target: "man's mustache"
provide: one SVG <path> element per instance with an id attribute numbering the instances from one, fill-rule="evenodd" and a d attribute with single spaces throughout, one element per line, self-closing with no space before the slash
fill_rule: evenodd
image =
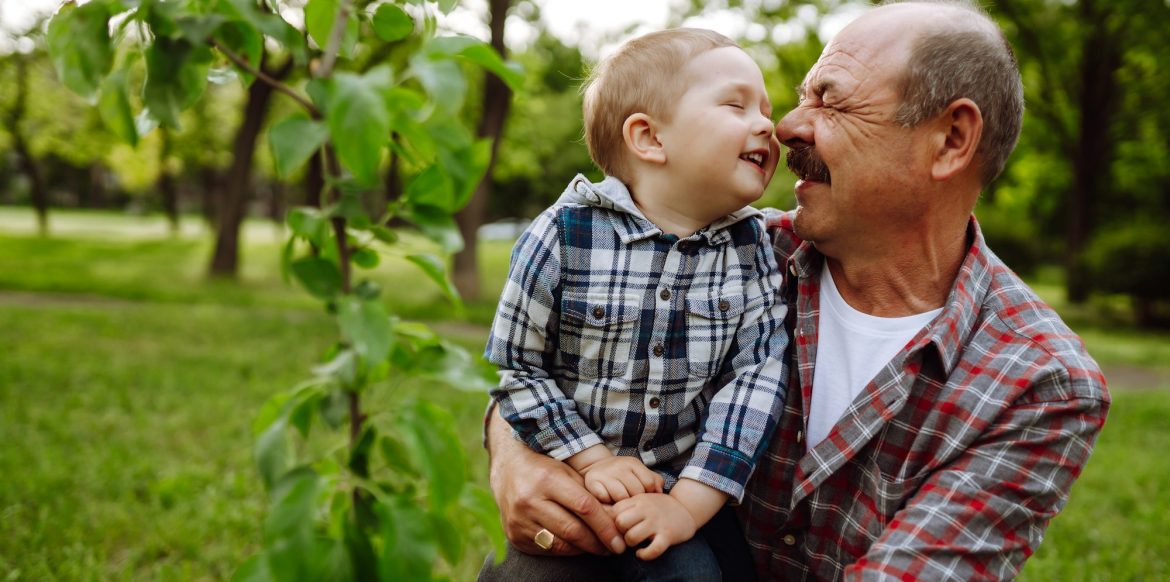
<path id="1" fill-rule="evenodd" d="M 814 146 L 805 146 L 803 147 L 790 147 L 786 159 L 788 168 L 799 178 L 803 180 L 820 182 L 828 184 L 832 182 L 829 170 L 825 164 L 817 154 Z"/>

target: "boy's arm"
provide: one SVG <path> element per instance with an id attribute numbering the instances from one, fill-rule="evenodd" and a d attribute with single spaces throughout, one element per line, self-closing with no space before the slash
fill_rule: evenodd
<path id="1" fill-rule="evenodd" d="M 556 347 L 555 331 L 559 325 L 560 293 L 560 239 L 555 210 L 547 210 L 535 219 L 514 246 L 508 278 L 502 292 L 484 357 L 500 368 L 501 384 L 490 394 L 499 405 L 501 415 L 531 449 L 562 460 L 602 442 L 578 414 L 575 401 L 563 392 L 551 375 Z"/>
<path id="2" fill-rule="evenodd" d="M 745 286 L 745 303 L 747 307 L 726 358 L 734 375 L 733 379 L 719 389 L 710 403 L 702 435 L 680 477 L 694 480 L 727 494 L 737 503 L 742 499 L 745 485 L 762 450 L 766 449 L 785 399 L 788 370 L 786 355 L 788 340 L 784 325 L 787 309 L 780 292 L 780 270 L 768 239 L 762 228 L 758 228 L 754 279 Z"/>

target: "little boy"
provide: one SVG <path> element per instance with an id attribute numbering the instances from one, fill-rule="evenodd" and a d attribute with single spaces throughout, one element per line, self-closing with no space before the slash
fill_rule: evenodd
<path id="1" fill-rule="evenodd" d="M 785 307 L 779 294 L 780 274 L 759 212 L 747 206 L 761 197 L 776 168 L 779 148 L 761 70 L 733 41 L 709 30 L 675 29 L 645 35 L 629 42 L 596 68 L 584 91 L 585 133 L 592 159 L 608 177 L 596 185 L 578 174 L 555 205 L 543 212 L 518 240 L 485 355 L 501 369 L 501 383 L 492 394 L 504 419 L 532 449 L 568 463 L 583 476 L 587 489 L 604 503 L 613 503 L 617 524 L 639 560 L 624 556 L 616 565 L 628 579 L 662 579 L 682 573 L 687 580 L 719 578 L 718 558 L 697 533 L 711 518 L 735 519 L 724 505 L 740 501 L 757 459 L 773 429 L 785 396 Z"/>

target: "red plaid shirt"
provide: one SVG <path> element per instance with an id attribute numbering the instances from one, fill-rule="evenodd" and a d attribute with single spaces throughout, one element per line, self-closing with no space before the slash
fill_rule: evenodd
<path id="1" fill-rule="evenodd" d="M 790 275 L 785 283 L 795 353 L 789 396 L 776 433 L 759 465 L 741 509 L 746 534 L 762 578 L 795 580 L 880 579 L 972 580 L 1013 578 L 1041 542 L 1049 520 L 1065 506 L 1072 484 L 1082 471 L 1104 422 L 1110 401 L 1104 378 L 1079 338 L 987 247 L 973 218 L 969 228 L 970 247 L 942 313 L 885 366 L 850 406 L 825 440 L 806 453 L 804 441 L 817 347 L 819 279 L 824 257 L 793 234 L 790 213 L 771 217 L 777 257 Z"/>

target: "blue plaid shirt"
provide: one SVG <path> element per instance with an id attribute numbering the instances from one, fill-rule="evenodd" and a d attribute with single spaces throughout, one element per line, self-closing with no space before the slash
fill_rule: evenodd
<path id="1" fill-rule="evenodd" d="M 747 207 L 684 239 L 663 232 L 644 217 L 621 182 L 611 177 L 595 185 L 579 174 L 558 202 L 535 220 L 517 242 L 484 357 L 500 367 L 501 383 L 491 394 L 515 433 L 533 449 L 561 460 L 599 443 L 618 454 L 637 457 L 666 478 L 668 488 L 683 476 L 725 492 L 737 502 L 775 426 L 785 398 L 787 336 L 783 325 L 787 310 L 779 291 L 781 275 L 759 212 Z"/>

